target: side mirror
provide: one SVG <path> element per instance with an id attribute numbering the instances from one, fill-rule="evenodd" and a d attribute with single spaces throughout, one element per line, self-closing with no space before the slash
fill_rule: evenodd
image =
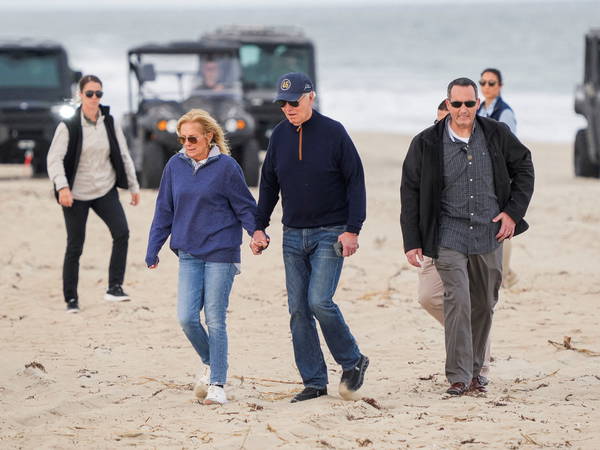
<path id="1" fill-rule="evenodd" d="M 156 80 L 156 73 L 153 64 L 143 64 L 140 69 L 139 74 L 139 79 L 140 83 L 154 81 Z"/>

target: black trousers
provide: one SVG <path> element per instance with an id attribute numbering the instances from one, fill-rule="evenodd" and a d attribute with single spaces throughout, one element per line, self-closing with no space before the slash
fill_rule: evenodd
<path id="1" fill-rule="evenodd" d="M 90 208 L 105 222 L 109 229 L 113 240 L 109 269 L 109 286 L 119 285 L 123 283 L 126 265 L 129 231 L 125 214 L 119 199 L 117 189 L 113 188 L 105 195 L 97 199 L 86 201 L 74 200 L 72 207 L 62 207 L 67 231 L 67 245 L 63 267 L 63 290 L 65 301 L 73 298 L 78 299 L 77 289 L 79 273 L 79 262 L 85 240 L 86 224 Z"/>

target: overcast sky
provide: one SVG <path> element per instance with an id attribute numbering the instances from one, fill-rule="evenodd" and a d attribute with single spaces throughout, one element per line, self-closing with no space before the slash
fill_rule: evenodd
<path id="1" fill-rule="evenodd" d="M 201 0 L 77 0 L 0 0 L 0 6 L 3 10 L 10 9 L 17 9 L 21 10 L 33 8 L 44 9 L 93 9 L 136 8 L 166 8 L 181 7 L 218 9 L 216 8 L 265 6 L 299 8 L 314 5 L 324 5 L 337 6 L 360 5 L 394 4 L 453 3 L 505 3 L 509 1 L 513 3 L 519 3 L 548 2 L 548 0 L 302 0 L 301 5 L 296 1 L 266 0 L 215 0 L 211 1 Z M 562 2 L 591 1 L 598 0 L 562 0 Z"/>

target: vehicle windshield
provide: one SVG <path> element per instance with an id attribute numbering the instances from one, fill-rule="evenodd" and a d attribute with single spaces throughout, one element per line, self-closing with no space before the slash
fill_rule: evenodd
<path id="1" fill-rule="evenodd" d="M 182 102 L 191 97 L 202 96 L 241 96 L 241 88 L 239 78 L 239 64 L 237 59 L 230 55 L 209 53 L 209 54 L 143 54 L 140 64 L 153 64 L 156 80 L 144 82 L 142 86 L 142 96 L 147 99 L 152 98 Z"/>
<path id="2" fill-rule="evenodd" d="M 32 88 L 59 89 L 61 86 L 59 64 L 59 56 L 56 54 L 41 53 L 25 51 L 17 52 L 0 52 L 0 89 L 4 88 Z"/>
<path id="3" fill-rule="evenodd" d="M 240 49 L 240 61 L 242 68 L 242 77 L 245 88 L 252 89 L 267 89 L 272 90 L 281 75 L 290 72 L 303 72 L 310 75 L 311 69 L 311 59 L 312 53 L 310 47 L 300 46 L 295 46 L 283 44 L 274 45 L 270 44 L 243 44 Z"/>

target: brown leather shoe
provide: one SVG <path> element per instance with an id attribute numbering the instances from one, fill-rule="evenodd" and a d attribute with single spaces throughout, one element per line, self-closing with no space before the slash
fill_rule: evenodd
<path id="1" fill-rule="evenodd" d="M 454 382 L 446 392 L 448 394 L 456 396 L 460 396 L 464 394 L 468 389 L 465 383 L 460 382 L 456 382 L 455 384 Z"/>
<path id="2" fill-rule="evenodd" d="M 487 392 L 486 384 L 488 384 L 488 382 L 486 378 L 482 376 L 478 376 L 473 378 L 471 384 L 469 388 L 470 391 L 473 391 L 483 393 Z"/>

